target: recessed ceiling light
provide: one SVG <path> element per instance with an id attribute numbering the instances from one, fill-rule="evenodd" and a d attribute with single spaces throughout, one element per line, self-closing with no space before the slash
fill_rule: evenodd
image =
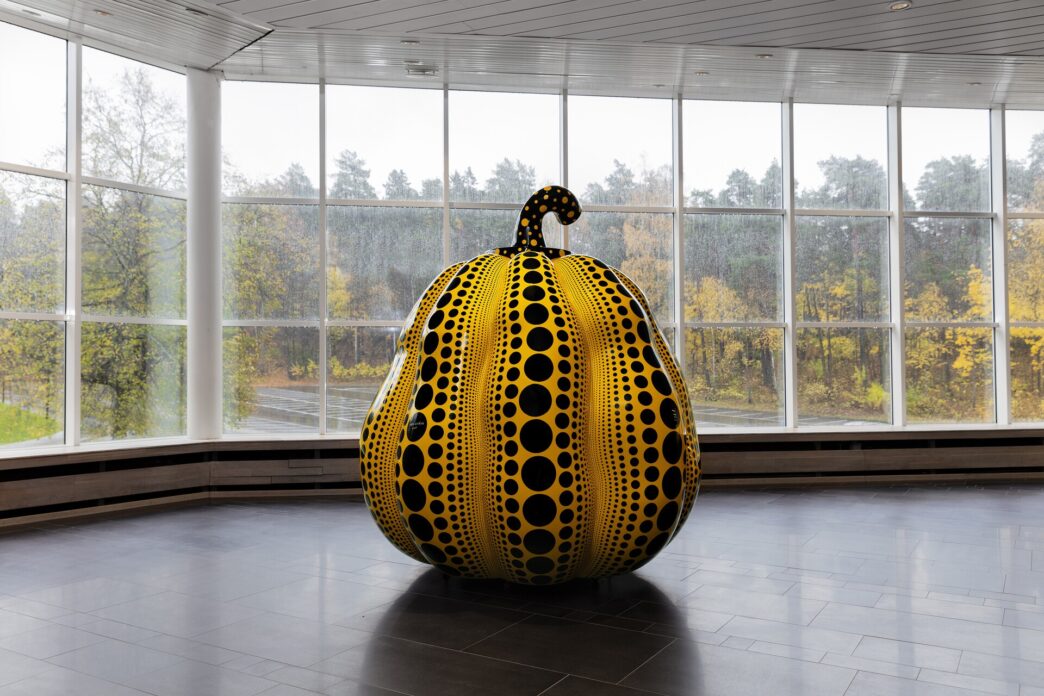
<path id="1" fill-rule="evenodd" d="M 773 54 L 767 53 L 759 53 L 761 54 L 756 54 L 755 57 L 759 59 L 770 59 L 774 57 Z"/>
<path id="2" fill-rule="evenodd" d="M 711 74 L 707 71 L 703 70 L 698 70 L 693 72 L 693 75 L 697 77 L 704 77 L 709 75 Z"/>
<path id="3" fill-rule="evenodd" d="M 104 10 L 100 9 L 97 9 L 93 10 L 94 14 L 105 17 L 111 16 L 111 12 Z"/>
<path id="4" fill-rule="evenodd" d="M 897 0 L 889 5 L 889 10 L 894 12 L 897 11 L 901 11 L 909 9 L 913 6 L 912 0 Z"/>
<path id="5" fill-rule="evenodd" d="M 399 44 L 406 45 L 419 45 L 421 42 L 415 39 L 401 39 Z"/>

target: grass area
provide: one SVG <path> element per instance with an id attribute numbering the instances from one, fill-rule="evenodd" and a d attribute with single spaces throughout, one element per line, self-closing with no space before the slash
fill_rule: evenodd
<path id="1" fill-rule="evenodd" d="M 0 444 L 8 444 L 45 437 L 61 430 L 61 424 L 53 419 L 18 407 L 10 404 L 0 403 Z"/>

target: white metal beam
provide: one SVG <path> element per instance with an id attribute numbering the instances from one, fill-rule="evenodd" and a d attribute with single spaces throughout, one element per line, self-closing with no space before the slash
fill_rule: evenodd
<path id="1" fill-rule="evenodd" d="M 784 371 L 785 425 L 791 429 L 797 426 L 797 406 L 796 363 L 797 359 L 796 340 L 796 280 L 795 276 L 796 258 L 796 232 L 794 154 L 793 100 L 789 99 L 782 104 L 782 160 L 784 217 L 783 222 L 783 244 L 784 344 Z"/>
<path id="2" fill-rule="evenodd" d="M 327 343 L 328 329 L 327 323 L 328 315 L 328 285 L 327 281 L 328 259 L 327 200 L 327 176 L 326 88 L 325 80 L 319 80 L 319 195 L 320 199 L 319 210 L 319 259 L 318 263 L 319 293 L 319 364 L 318 387 L 319 408 L 318 415 L 318 430 L 320 435 L 325 435 L 327 430 L 327 377 L 328 347 Z"/>
<path id="3" fill-rule="evenodd" d="M 673 225 L 674 271 L 674 306 L 675 356 L 683 376 L 686 375 L 687 365 L 684 306 L 685 288 L 684 282 L 685 262 L 684 255 L 685 191 L 683 162 L 684 157 L 683 101 L 679 93 L 673 101 L 673 154 L 674 176 L 674 201 L 675 205 Z"/>
<path id="4" fill-rule="evenodd" d="M 78 41 L 70 40 L 67 44 L 66 141 L 66 166 L 70 176 L 67 186 L 66 221 L 66 313 L 70 318 L 66 325 L 65 388 L 65 445 L 80 445 L 81 346 L 82 330 L 81 273 L 81 244 L 82 194 L 80 181 L 82 158 L 82 106 L 81 95 L 82 73 L 82 46 Z"/>
<path id="5" fill-rule="evenodd" d="M 904 280 L 904 246 L 905 242 L 904 223 L 904 205 L 902 175 L 902 151 L 901 104 L 895 103 L 887 108 L 889 205 L 891 210 L 889 225 L 889 304 L 892 326 L 890 346 L 890 371 L 892 414 L 893 425 L 902 427 L 906 424 L 905 389 Z"/>
<path id="6" fill-rule="evenodd" d="M 995 216 L 992 227 L 992 242 L 993 264 L 992 282 L 994 303 L 993 316 L 998 325 L 994 332 L 994 363 L 996 406 L 996 417 L 998 425 L 1008 425 L 1011 420 L 1009 304 L 1007 294 L 1007 189 L 1005 112 L 1003 106 L 992 108 L 990 113 L 991 133 L 991 185 L 992 207 Z"/>

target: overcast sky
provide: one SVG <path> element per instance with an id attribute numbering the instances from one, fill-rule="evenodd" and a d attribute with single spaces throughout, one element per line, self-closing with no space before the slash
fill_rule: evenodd
<path id="1" fill-rule="evenodd" d="M 331 86 L 327 87 L 328 174 L 333 172 L 333 158 L 343 149 L 355 150 L 366 162 L 379 195 L 390 169 L 403 168 L 417 189 L 424 178 L 442 178 L 443 98 L 440 90 Z M 223 87 L 223 151 L 242 173 L 252 179 L 273 178 L 297 161 L 316 183 L 319 179 L 318 88 L 314 85 L 228 82 Z M 494 164 L 506 157 L 534 166 L 539 182 L 559 181 L 559 102 L 555 95 L 450 92 L 450 171 L 471 167 L 481 183 L 491 175 Z M 60 148 L 64 142 L 65 58 L 62 41 L 0 23 L 0 161 L 45 165 L 47 152 Z M 672 113 L 670 100 L 569 96 L 569 186 L 578 192 L 609 174 L 616 158 L 637 171 L 671 163 Z M 780 104 L 685 101 L 683 108 L 685 190 L 721 188 L 732 169 L 744 169 L 759 178 L 774 158 L 780 159 Z M 817 162 L 832 155 L 887 160 L 886 108 L 795 104 L 795 174 L 802 188 L 822 184 Z M 904 179 L 911 190 L 929 161 L 965 153 L 983 161 L 990 154 L 988 111 L 908 108 L 904 110 Z M 1009 158 L 1025 158 L 1033 134 L 1044 130 L 1044 112 L 1009 112 L 1007 142 Z M 84 78 L 111 89 L 129 61 L 85 48 Z M 184 100 L 184 77 L 164 70 L 150 69 L 159 89 Z"/>

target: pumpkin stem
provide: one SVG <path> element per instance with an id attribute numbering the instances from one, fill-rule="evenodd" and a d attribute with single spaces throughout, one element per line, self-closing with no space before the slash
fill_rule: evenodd
<path id="1" fill-rule="evenodd" d="M 567 188 L 556 186 L 548 186 L 535 192 L 524 205 L 520 213 L 517 228 L 515 246 L 497 249 L 503 255 L 510 255 L 528 250 L 546 252 L 551 251 L 545 245 L 542 233 L 542 218 L 549 212 L 553 212 L 561 224 L 569 225 L 577 221 L 582 212 L 577 198 Z M 554 250 L 560 255 L 567 253 L 562 250 Z"/>

